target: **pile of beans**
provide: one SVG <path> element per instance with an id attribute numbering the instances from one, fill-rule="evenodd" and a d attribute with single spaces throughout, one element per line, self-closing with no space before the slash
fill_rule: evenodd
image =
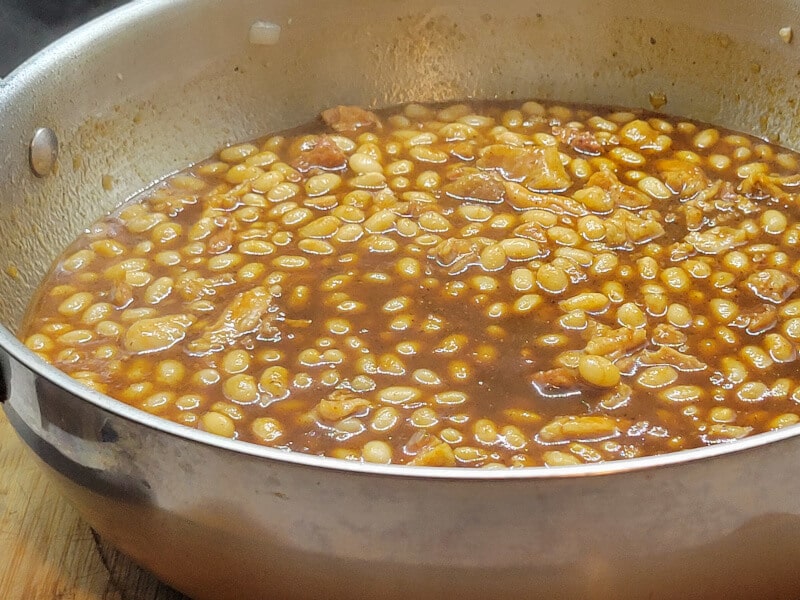
<path id="1" fill-rule="evenodd" d="M 569 465 L 656 454 L 727 441 L 800 422 L 800 383 L 795 364 L 800 336 L 800 232 L 798 155 L 751 137 L 653 113 L 533 102 L 411 105 L 376 112 L 343 105 L 323 112 L 320 120 L 303 128 L 221 150 L 216 157 L 160 182 L 87 230 L 56 262 L 30 309 L 21 337 L 32 351 L 86 385 L 150 413 L 223 436 L 294 451 L 379 463 L 496 468 Z"/>

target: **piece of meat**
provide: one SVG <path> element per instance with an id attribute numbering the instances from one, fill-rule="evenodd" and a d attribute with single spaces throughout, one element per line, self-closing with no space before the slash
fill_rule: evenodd
<path id="1" fill-rule="evenodd" d="M 634 245 L 644 244 L 664 235 L 665 231 L 661 223 L 655 220 L 642 217 L 638 214 L 626 209 L 618 209 L 603 222 L 606 234 L 604 240 L 608 248 L 632 249 Z"/>
<path id="2" fill-rule="evenodd" d="M 220 193 L 212 193 L 203 199 L 203 206 L 207 209 L 219 209 L 214 212 L 226 211 L 225 212 L 233 210 L 240 205 L 240 199 L 236 194 Z M 219 218 L 218 216 L 215 220 L 216 222 Z"/>
<path id="3" fill-rule="evenodd" d="M 382 130 L 382 123 L 376 114 L 357 106 L 340 105 L 321 112 L 321 116 L 324 122 L 335 131 L 341 133 L 356 133 L 363 130 Z"/>
<path id="4" fill-rule="evenodd" d="M 542 157 L 542 149 L 521 147 L 514 147 L 507 145 L 490 145 L 484 149 L 476 164 L 481 169 L 499 172 L 504 179 L 517 182 L 523 182 L 538 165 Z"/>
<path id="5" fill-rule="evenodd" d="M 743 328 L 749 335 L 757 335 L 765 332 L 775 327 L 778 321 L 778 311 L 776 307 L 771 305 L 763 304 L 755 309 L 738 315 L 728 324 L 732 327 Z"/>
<path id="6" fill-rule="evenodd" d="M 73 376 L 82 372 L 90 374 L 88 378 L 99 384 L 106 384 L 110 383 L 114 380 L 116 373 L 109 370 L 109 364 L 108 359 L 94 357 L 96 356 L 89 355 L 80 358 L 77 362 L 71 357 L 64 359 L 55 358 L 52 362 L 53 366 L 64 372 Z M 82 376 L 79 380 L 84 381 Z"/>
<path id="7" fill-rule="evenodd" d="M 708 201 L 714 198 L 719 194 L 723 187 L 723 181 L 718 179 L 712 182 L 705 190 L 703 190 L 694 196 L 694 199 L 698 200 L 703 202 Z"/>
<path id="8" fill-rule="evenodd" d="M 627 406 L 632 398 L 633 392 L 632 388 L 628 385 L 624 383 L 620 383 L 614 388 L 604 393 L 599 400 L 598 405 L 601 411 L 609 411 L 618 409 Z"/>
<path id="9" fill-rule="evenodd" d="M 707 364 L 699 360 L 697 357 L 683 353 L 668 346 L 660 346 L 657 351 L 645 350 L 638 354 L 635 358 L 638 364 L 649 366 L 664 365 L 671 366 L 681 371 L 688 372 L 706 370 Z"/>
<path id="10" fill-rule="evenodd" d="M 199 195 L 195 192 L 182 191 L 180 195 L 174 195 L 174 191 L 170 191 L 149 199 L 147 203 L 153 212 L 166 214 L 169 218 L 174 218 L 184 211 L 187 205 L 193 204 L 188 199 L 196 200 Z M 113 239 L 113 235 L 107 236 Z M 202 184 L 204 188 L 206 184 Z"/>
<path id="11" fill-rule="evenodd" d="M 302 173 L 306 173 L 315 169 L 327 171 L 336 171 L 341 170 L 347 167 L 347 156 L 331 138 L 327 135 L 323 135 L 318 137 L 313 146 L 309 149 L 304 151 L 291 163 L 293 167 Z"/>
<path id="12" fill-rule="evenodd" d="M 493 173 L 480 172 L 463 175 L 457 179 L 444 185 L 442 189 L 446 195 L 461 201 L 497 204 L 506 200 L 506 189 L 501 178 Z"/>
<path id="13" fill-rule="evenodd" d="M 425 199 L 413 198 L 414 199 L 403 201 L 397 201 L 386 203 L 380 203 L 376 201 L 376 205 L 383 205 L 391 207 L 388 209 L 399 217 L 417 219 L 423 214 L 432 210 L 434 203 Z"/>
<path id="14" fill-rule="evenodd" d="M 366 399 L 346 390 L 335 390 L 326 397 L 322 399 L 315 407 L 318 415 L 322 418 L 328 421 L 337 421 L 371 407 L 371 403 Z"/>
<path id="15" fill-rule="evenodd" d="M 203 298 L 216 295 L 218 287 L 232 285 L 236 282 L 235 277 L 231 273 L 227 273 L 208 278 L 196 277 L 180 277 L 177 281 L 175 286 L 184 301 L 188 303 L 194 302 Z"/>
<path id="16" fill-rule="evenodd" d="M 553 266 L 562 269 L 568 276 L 571 284 L 576 285 L 586 280 L 587 276 L 585 268 L 572 257 L 557 256 L 549 263 Z"/>
<path id="17" fill-rule="evenodd" d="M 107 296 L 108 302 L 118 308 L 125 308 L 133 301 L 133 289 L 131 285 L 123 281 L 120 281 L 115 283 L 109 291 Z"/>
<path id="18" fill-rule="evenodd" d="M 655 165 L 663 182 L 675 193 L 684 199 L 692 198 L 711 187 L 712 183 L 701 167 L 689 162 L 677 159 L 660 159 Z"/>
<path id="19" fill-rule="evenodd" d="M 740 426 L 729 424 L 713 424 L 708 429 L 701 437 L 706 444 L 712 444 L 729 442 L 735 440 L 745 437 L 753 431 L 753 427 L 747 426 Z"/>
<path id="20" fill-rule="evenodd" d="M 409 440 L 404 449 L 405 453 L 415 457 L 408 464 L 419 466 L 456 466 L 456 461 L 455 456 L 450 445 L 430 433 L 417 431 Z"/>
<path id="21" fill-rule="evenodd" d="M 470 162 L 476 158 L 477 151 L 478 147 L 474 141 L 462 141 L 451 144 L 449 151 L 451 155 L 462 161 Z"/>
<path id="22" fill-rule="evenodd" d="M 564 214 L 572 216 L 583 216 L 589 213 L 582 204 L 571 198 L 555 194 L 534 192 L 515 182 L 502 182 L 505 188 L 507 201 L 516 210 L 524 211 L 534 209 L 542 209 L 559 215 Z"/>
<path id="23" fill-rule="evenodd" d="M 577 395 L 581 393 L 581 389 L 578 376 L 576 370 L 560 367 L 554 369 L 536 372 L 531 377 L 531 382 L 534 387 L 542 396 L 554 398 Z"/>
<path id="24" fill-rule="evenodd" d="M 556 148 L 552 147 L 547 147 L 534 150 L 539 150 L 539 156 L 536 169 L 525 178 L 524 183 L 525 187 L 535 192 L 555 192 L 564 191 L 572 185 L 572 181 L 562 164 L 560 155 Z"/>
<path id="25" fill-rule="evenodd" d="M 745 178 L 738 186 L 738 191 L 750 198 L 760 200 L 771 198 L 782 201 L 787 201 L 791 200 L 792 195 L 783 188 L 787 187 L 794 188 L 800 186 L 800 175 L 782 176 L 771 175 L 764 173 L 753 173 Z"/>
<path id="26" fill-rule="evenodd" d="M 514 147 L 506 145 L 496 144 L 487 147 L 475 164 L 481 169 L 499 172 L 506 180 L 523 184 L 530 190 L 537 192 L 555 192 L 564 191 L 572 185 L 572 181 L 561 162 L 560 155 L 557 149 L 553 147 Z"/>
<path id="27" fill-rule="evenodd" d="M 528 222 L 520 225 L 512 231 L 515 236 L 529 239 L 538 243 L 542 249 L 550 245 L 550 240 L 547 235 L 544 226 L 535 222 Z"/>
<path id="28" fill-rule="evenodd" d="M 747 242 L 747 238 L 746 234 L 743 230 L 726 226 L 718 226 L 702 231 L 695 231 L 691 232 L 685 236 L 684 240 L 694 248 L 697 252 L 710 255 L 716 255 L 725 252 L 742 245 Z"/>
<path id="29" fill-rule="evenodd" d="M 273 316 L 268 312 L 272 302 L 272 297 L 265 287 L 256 287 L 239 294 L 227 305 L 214 323 L 204 328 L 201 334 L 187 344 L 186 352 L 193 356 L 205 356 L 212 353 L 221 351 L 233 345 L 237 340 L 245 335 L 258 332 L 262 336 L 272 337 L 277 331 L 272 324 Z"/>
<path id="30" fill-rule="evenodd" d="M 662 346 L 667 346 L 678 347 L 686 343 L 687 339 L 686 334 L 671 324 L 661 323 L 654 328 L 651 340 L 655 345 Z"/>
<path id="31" fill-rule="evenodd" d="M 416 456 L 409 464 L 417 466 L 448 467 L 456 466 L 455 456 L 452 449 L 447 443 L 441 441 L 437 444 L 429 446 L 420 451 Z"/>
<path id="32" fill-rule="evenodd" d="M 691 199 L 687 199 L 679 205 L 678 212 L 684 212 L 686 217 L 687 225 L 690 229 L 697 229 L 696 225 L 705 216 L 716 225 L 723 225 L 728 222 L 738 222 L 743 218 L 761 210 L 760 206 L 752 200 L 738 193 L 732 182 L 724 182 L 718 180 L 709 183 L 707 187 L 694 194 Z"/>
<path id="33" fill-rule="evenodd" d="M 679 212 L 683 212 L 687 231 L 699 231 L 705 223 L 707 225 L 703 209 L 698 205 L 699 203 L 695 200 L 690 200 L 679 208 Z"/>
<path id="34" fill-rule="evenodd" d="M 225 219 L 224 224 L 213 233 L 208 239 L 206 246 L 207 249 L 210 254 L 220 254 L 228 251 L 232 248 L 234 235 L 233 226 L 233 222 L 229 219 Z"/>
<path id="35" fill-rule="evenodd" d="M 610 335 L 615 331 L 614 327 L 610 326 L 591 318 L 589 318 L 587 323 L 586 334 L 588 338 L 602 337 Z"/>
<path id="36" fill-rule="evenodd" d="M 492 239 L 480 237 L 472 238 L 447 238 L 429 250 L 428 257 L 437 262 L 440 266 L 448 268 L 448 274 L 453 275 L 461 273 L 471 266 L 478 264 L 481 251 L 486 247 L 495 243 Z"/>
<path id="37" fill-rule="evenodd" d="M 798 287 L 798 282 L 794 277 L 776 269 L 767 269 L 750 275 L 745 282 L 746 287 L 759 298 L 776 304 L 780 304 L 789 298 Z"/>
<path id="38" fill-rule="evenodd" d="M 553 136 L 579 153 L 590 156 L 597 156 L 601 154 L 603 147 L 592 132 L 571 127 L 566 127 L 554 126 L 551 131 Z"/>
<path id="39" fill-rule="evenodd" d="M 683 261 L 690 257 L 695 255 L 696 251 L 694 247 L 687 242 L 683 241 L 684 242 L 677 242 L 668 246 L 668 250 L 670 261 L 674 263 L 678 263 Z"/>
<path id="40" fill-rule="evenodd" d="M 543 427 L 536 436 L 540 441 L 548 444 L 555 443 L 587 441 L 594 441 L 616 437 L 621 433 L 616 419 L 608 416 L 595 415 L 587 416 L 563 416 L 557 417 Z"/>
<path id="41" fill-rule="evenodd" d="M 608 331 L 604 331 L 601 335 L 594 336 L 590 339 L 585 348 L 585 352 L 592 355 L 604 356 L 612 361 L 619 359 L 629 354 L 645 344 L 647 340 L 647 337 L 644 329 L 632 329 L 624 327 Z"/>
<path id="42" fill-rule="evenodd" d="M 631 186 L 621 183 L 613 172 L 605 171 L 598 171 L 591 176 L 587 182 L 586 187 L 597 187 L 603 190 L 613 202 L 614 206 L 618 208 L 624 208 L 630 210 L 637 210 L 648 208 L 652 202 L 651 198 L 646 194 Z"/>

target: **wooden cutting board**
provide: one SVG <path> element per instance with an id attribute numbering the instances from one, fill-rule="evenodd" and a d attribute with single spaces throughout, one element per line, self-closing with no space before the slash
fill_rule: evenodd
<path id="1" fill-rule="evenodd" d="M 45 476 L 29 451 L 18 438 L 0 408 L 0 600 L 176 600 L 183 597 L 165 586 L 100 540 L 80 517 L 73 507 L 63 499 Z"/>

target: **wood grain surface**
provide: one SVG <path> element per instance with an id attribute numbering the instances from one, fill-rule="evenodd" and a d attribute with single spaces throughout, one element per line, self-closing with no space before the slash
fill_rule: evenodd
<path id="1" fill-rule="evenodd" d="M 180 597 L 97 539 L 90 528 L 71 505 L 58 494 L 30 453 L 16 435 L 0 408 L 0 600 L 172 600 Z"/>

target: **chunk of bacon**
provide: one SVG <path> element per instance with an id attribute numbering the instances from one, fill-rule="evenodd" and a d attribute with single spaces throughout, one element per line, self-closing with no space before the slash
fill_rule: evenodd
<path id="1" fill-rule="evenodd" d="M 522 224 L 515 228 L 513 232 L 515 236 L 529 239 L 538 243 L 542 247 L 547 247 L 551 242 L 547 235 L 545 227 L 538 223 L 534 222 L 528 222 Z"/>
<path id="2" fill-rule="evenodd" d="M 536 192 L 555 192 L 564 191 L 572 185 L 572 181 L 561 162 L 558 150 L 553 147 L 516 147 L 499 144 L 495 144 L 487 147 L 476 164 L 481 169 L 499 172 L 506 180 L 523 184 L 530 190 Z"/>
<path id="3" fill-rule="evenodd" d="M 471 238 L 447 238 L 429 250 L 428 257 L 436 261 L 440 266 L 448 268 L 448 274 L 455 275 L 461 273 L 471 266 L 478 263 L 481 250 L 495 243 L 492 239 L 481 237 Z"/>
<path id="4" fill-rule="evenodd" d="M 763 304 L 759 307 L 745 313 L 741 313 L 729 323 L 730 326 L 744 329 L 749 335 L 757 335 L 765 332 L 775 327 L 778 321 L 778 311 L 776 307 L 767 304 Z"/>
<path id="5" fill-rule="evenodd" d="M 195 356 L 203 356 L 221 351 L 230 346 L 245 335 L 258 332 L 263 335 L 273 336 L 278 332 L 272 324 L 273 316 L 268 312 L 272 302 L 272 297 L 266 288 L 260 286 L 239 294 L 226 306 L 217 320 L 211 325 L 206 327 L 199 336 L 188 343 L 186 353 Z"/>
<path id="6" fill-rule="evenodd" d="M 322 111 L 321 116 L 324 122 L 335 131 L 341 133 L 356 133 L 362 130 L 382 129 L 382 123 L 375 113 L 366 110 L 358 106 L 341 105 Z"/>
<path id="7" fill-rule="evenodd" d="M 671 324 L 661 323 L 656 326 L 653 331 L 652 338 L 651 337 L 653 344 L 660 346 L 669 346 L 678 347 L 686 343 L 687 339 L 686 334 Z"/>
<path id="8" fill-rule="evenodd" d="M 107 300 L 117 308 L 126 308 L 133 300 L 133 287 L 124 281 L 119 281 L 114 284 L 107 294 Z"/>
<path id="9" fill-rule="evenodd" d="M 503 202 L 506 198 L 506 190 L 500 177 L 493 173 L 480 172 L 462 175 L 453 181 L 446 184 L 442 188 L 445 194 L 457 200 L 495 204 Z"/>
<path id="10" fill-rule="evenodd" d="M 798 281 L 793 277 L 776 269 L 766 269 L 748 276 L 745 284 L 750 291 L 758 297 L 762 299 L 776 304 L 780 304 L 791 296 L 798 287 Z"/>
<path id="11" fill-rule="evenodd" d="M 684 239 L 689 244 L 698 252 L 703 254 L 714 255 L 721 254 L 746 243 L 747 241 L 746 233 L 741 229 L 725 226 L 716 226 L 703 231 L 693 231 L 686 235 Z"/>
<path id="12" fill-rule="evenodd" d="M 220 254 L 228 251 L 232 248 L 234 236 L 235 221 L 226 218 L 221 226 L 208 239 L 206 247 L 210 254 Z"/>
<path id="13" fill-rule="evenodd" d="M 635 211 L 641 209 L 648 208 L 652 202 L 649 196 L 634 187 L 621 183 L 613 172 L 605 171 L 598 171 L 591 176 L 587 183 L 587 187 L 597 187 L 603 190 L 613 202 L 616 207 Z"/>
<path id="14" fill-rule="evenodd" d="M 555 443 L 583 441 L 594 441 L 616 437 L 621 433 L 617 420 L 609 416 L 601 415 L 569 415 L 567 416 L 558 416 L 543 427 L 536 436 L 540 441 L 548 444 Z"/>
<path id="15" fill-rule="evenodd" d="M 710 180 L 702 168 L 687 161 L 676 159 L 660 159 L 655 165 L 664 183 L 674 192 L 684 199 L 696 198 L 700 193 L 705 200 L 709 195 L 706 191 L 715 189 L 715 183 Z M 719 191 L 720 182 L 716 182 L 716 191 Z"/>
<path id="16" fill-rule="evenodd" d="M 531 382 L 534 387 L 542 396 L 549 397 L 565 397 L 580 394 L 581 390 L 577 373 L 574 370 L 561 367 L 554 369 L 536 372 L 531 377 Z"/>
<path id="17" fill-rule="evenodd" d="M 335 390 L 320 401 L 315 407 L 320 417 L 329 421 L 337 421 L 371 407 L 371 403 L 367 400 L 347 390 Z"/>
<path id="18" fill-rule="evenodd" d="M 739 185 L 738 190 L 743 194 L 749 198 L 756 199 L 762 199 L 772 198 L 782 201 L 787 201 L 791 200 L 794 194 L 788 192 L 783 188 L 797 188 L 800 183 L 800 175 L 780 176 L 770 175 L 763 173 L 753 173 L 744 179 Z"/>
<path id="19" fill-rule="evenodd" d="M 326 135 L 322 135 L 317 139 L 312 148 L 304 151 L 292 162 L 292 166 L 300 172 L 305 173 L 315 169 L 330 171 L 335 171 L 344 169 L 347 165 L 347 156 L 331 138 Z"/>
<path id="20" fill-rule="evenodd" d="M 592 132 L 578 129 L 574 127 L 564 127 L 556 126 L 552 128 L 552 135 L 564 144 L 569 146 L 576 151 L 582 154 L 590 156 L 597 156 L 601 154 L 603 147 Z"/>
<path id="21" fill-rule="evenodd" d="M 679 351 L 667 346 L 662 346 L 655 352 L 645 351 L 640 359 L 640 363 L 647 365 L 667 365 L 672 366 L 681 371 L 701 371 L 707 369 L 707 364 L 696 357 Z"/>
<path id="22" fill-rule="evenodd" d="M 188 303 L 196 301 L 208 296 L 213 296 L 217 294 L 217 288 L 235 284 L 236 282 L 235 277 L 229 273 L 225 273 L 217 276 L 207 278 L 199 277 L 187 277 L 183 276 L 178 279 L 176 283 L 176 289 L 180 294 L 183 300 Z"/>
<path id="23" fill-rule="evenodd" d="M 588 212 L 580 202 L 568 197 L 556 194 L 534 192 L 515 182 L 504 182 L 507 201 L 514 209 L 522 211 L 533 209 L 540 209 L 559 214 L 565 214 L 573 216 L 585 216 Z"/>
<path id="24" fill-rule="evenodd" d="M 422 431 L 418 431 L 413 434 L 404 447 L 405 454 L 415 457 L 408 463 L 417 466 L 456 466 L 456 461 L 455 456 L 450 445 L 430 433 Z"/>
<path id="25" fill-rule="evenodd" d="M 646 332 L 642 329 L 630 329 L 626 327 L 619 327 L 621 328 L 607 330 L 592 337 L 587 343 L 585 351 L 590 354 L 604 356 L 613 361 L 626 355 L 634 351 L 646 343 Z"/>
<path id="26" fill-rule="evenodd" d="M 630 249 L 635 245 L 644 244 L 664 235 L 665 231 L 661 223 L 653 219 L 640 217 L 638 213 L 622 208 L 617 210 L 603 223 L 606 232 L 605 241 L 609 248 L 623 248 Z"/>

